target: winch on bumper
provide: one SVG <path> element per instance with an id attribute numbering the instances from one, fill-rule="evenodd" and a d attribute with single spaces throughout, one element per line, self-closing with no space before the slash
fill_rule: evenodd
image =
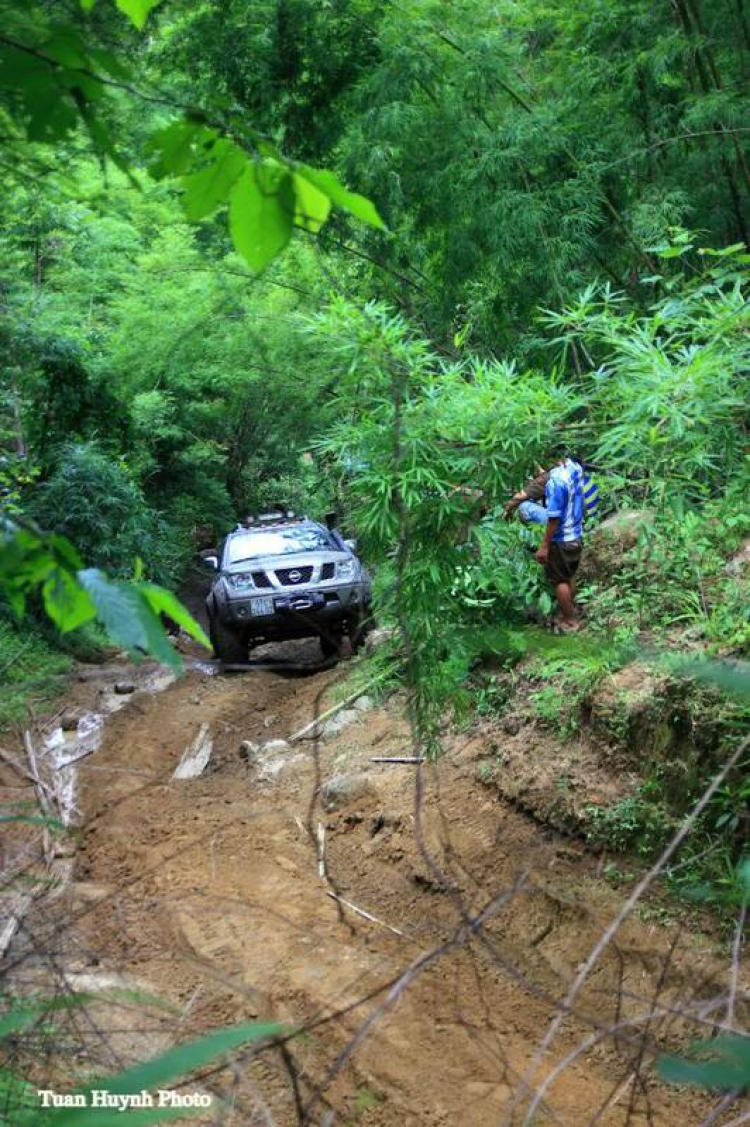
<path id="1" fill-rule="evenodd" d="M 222 617 L 226 620 L 273 636 L 286 636 L 289 630 L 294 631 L 295 638 L 302 620 L 308 619 L 311 623 L 327 624 L 344 623 L 350 613 L 359 611 L 361 604 L 360 592 L 357 586 L 351 585 L 324 592 L 316 590 L 303 591 L 297 590 L 292 594 L 280 594 L 254 595 L 241 598 L 228 598 L 224 604 Z M 311 629 L 311 633 L 317 633 L 316 629 Z"/>

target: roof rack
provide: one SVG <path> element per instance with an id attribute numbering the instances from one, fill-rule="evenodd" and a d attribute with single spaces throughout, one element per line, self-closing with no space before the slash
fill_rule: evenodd
<path id="1" fill-rule="evenodd" d="M 294 521 L 300 521 L 306 519 L 302 516 L 296 515 L 292 509 L 280 509 L 274 511 L 263 513 L 249 515 L 241 522 L 237 525 L 238 530 L 261 526 L 265 526 Z"/>

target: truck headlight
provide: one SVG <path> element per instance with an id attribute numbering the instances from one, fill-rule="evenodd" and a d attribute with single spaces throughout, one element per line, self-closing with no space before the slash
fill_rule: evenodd
<path id="1" fill-rule="evenodd" d="M 338 563 L 337 568 L 337 578 L 342 579 L 352 579 L 355 577 L 357 570 L 357 564 L 355 560 L 349 559 Z"/>
<path id="2" fill-rule="evenodd" d="M 239 573 L 237 574 L 231 574 L 226 576 L 227 582 L 229 586 L 237 590 L 245 590 L 253 588 L 255 585 L 251 573 Z"/>

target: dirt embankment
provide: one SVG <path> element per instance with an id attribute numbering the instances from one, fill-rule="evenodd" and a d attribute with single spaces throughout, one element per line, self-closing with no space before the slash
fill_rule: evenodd
<path id="1" fill-rule="evenodd" d="M 80 763 L 82 834 L 73 881 L 44 934 L 77 982 L 112 978 L 155 992 L 178 1009 L 166 1016 L 143 1010 L 113 1031 L 112 1013 L 105 1009 L 94 1023 L 100 1061 L 107 1042 L 113 1067 L 135 1053 L 230 1022 L 267 1017 L 307 1030 L 280 1052 L 275 1048 L 204 1081 L 234 1102 L 222 1121 L 228 1125 L 360 1123 L 377 1127 L 521 1124 L 530 1105 L 522 1080 L 541 1093 L 531 1123 L 700 1125 L 707 1109 L 704 1098 L 659 1085 L 650 1070 L 655 1044 L 679 1042 L 722 1016 L 711 1006 L 726 970 L 707 946 L 654 924 L 627 923 L 597 962 L 543 1058 L 539 1044 L 604 926 L 621 907 L 615 893 L 602 884 L 582 846 L 548 832 L 476 781 L 482 742 L 457 739 L 440 765 L 422 767 L 418 792 L 414 765 L 373 763 L 373 758 L 414 754 L 399 707 L 362 710 L 333 738 L 262 750 L 240 746 L 285 739 L 330 704 L 332 684 L 346 673 L 344 666 L 305 677 L 266 672 L 225 678 L 196 669 L 158 695 L 135 694 L 126 708 L 109 718 L 100 750 Z M 213 742 L 210 762 L 198 778 L 172 779 L 182 754 L 203 729 Z M 82 1032 L 90 1056 L 95 1034 Z"/>

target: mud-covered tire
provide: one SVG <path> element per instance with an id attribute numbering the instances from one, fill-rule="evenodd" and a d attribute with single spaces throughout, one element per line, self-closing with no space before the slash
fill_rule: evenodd
<path id="1" fill-rule="evenodd" d="M 236 631 L 223 625 L 220 621 L 212 617 L 209 620 L 209 635 L 216 657 L 226 664 L 240 664 L 248 661 L 248 645 Z"/>
<path id="2" fill-rule="evenodd" d="M 327 660 L 340 657 L 342 646 L 342 634 L 335 631 L 320 635 L 319 639 L 321 654 L 323 658 Z"/>
<path id="3" fill-rule="evenodd" d="M 374 628 L 375 623 L 371 610 L 367 607 L 363 613 L 359 613 L 351 618 L 349 625 L 349 637 L 351 649 L 353 653 L 358 652 L 364 644 L 368 633 Z"/>

